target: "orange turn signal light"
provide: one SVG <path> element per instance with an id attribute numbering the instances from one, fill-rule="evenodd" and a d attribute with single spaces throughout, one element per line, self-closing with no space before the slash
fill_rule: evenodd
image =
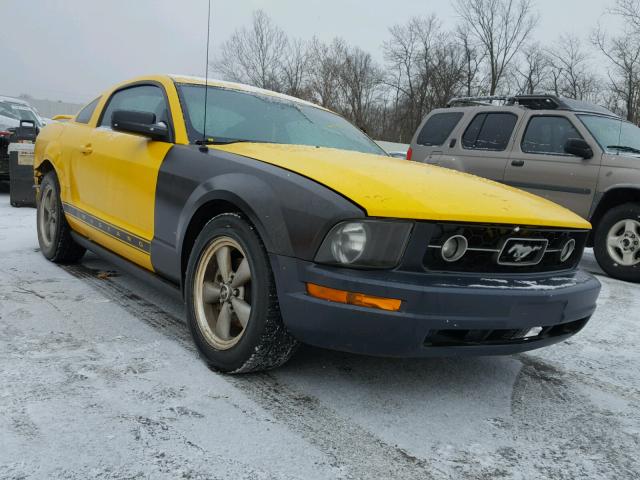
<path id="1" fill-rule="evenodd" d="M 326 287 L 311 283 L 306 284 L 308 294 L 313 297 L 335 302 L 340 303 L 379 309 L 390 311 L 399 311 L 401 304 L 401 300 L 374 296 L 361 293 L 350 292 Z"/>

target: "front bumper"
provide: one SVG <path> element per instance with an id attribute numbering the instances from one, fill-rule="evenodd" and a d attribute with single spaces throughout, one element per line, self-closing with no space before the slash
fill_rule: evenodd
<path id="1" fill-rule="evenodd" d="M 289 257 L 270 255 L 275 277 L 283 319 L 289 331 L 302 342 L 321 347 L 363 354 L 406 357 L 510 354 L 530 350 L 559 342 L 578 332 L 586 323 L 595 309 L 601 283 L 591 275 L 582 271 L 548 274 L 535 274 L 523 279 L 521 275 L 463 275 L 385 271 L 366 271 L 323 266 Z M 402 300 L 400 311 L 393 312 L 326 301 L 309 296 L 306 292 L 306 282 L 337 289 Z M 542 326 L 538 335 L 524 338 L 527 330 Z"/>

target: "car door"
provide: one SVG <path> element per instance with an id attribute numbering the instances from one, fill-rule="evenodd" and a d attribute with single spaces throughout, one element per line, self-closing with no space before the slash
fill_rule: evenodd
<path id="1" fill-rule="evenodd" d="M 601 163 L 601 155 L 595 155 L 588 160 L 564 152 L 566 141 L 572 138 L 591 138 L 580 124 L 573 119 L 571 115 L 545 114 L 530 112 L 526 120 L 526 125 L 514 150 L 505 172 L 505 183 L 528 191 L 565 206 L 583 217 L 588 218 L 594 196 Z M 590 145 L 594 151 L 598 151 L 596 145 Z"/>
<path id="2" fill-rule="evenodd" d="M 156 141 L 140 135 L 113 131 L 111 127 L 111 115 L 118 110 L 130 110 L 154 113 L 157 122 L 164 122 L 172 132 L 172 123 L 166 93 L 161 85 L 151 84 L 134 84 L 115 91 L 107 101 L 97 123 L 81 150 L 83 156 L 72 165 L 77 177 L 78 208 L 85 208 L 90 215 L 88 219 L 92 224 L 92 238 L 115 252 L 147 268 L 152 268 L 149 257 L 150 242 L 154 233 L 154 214 L 156 182 L 160 166 L 173 142 Z"/>
<path id="3" fill-rule="evenodd" d="M 454 131 L 452 137 L 443 147 L 443 151 L 437 159 L 437 165 L 477 175 L 497 181 L 503 181 L 505 168 L 513 145 L 513 134 L 519 121 L 519 116 L 515 113 L 507 111 L 469 109 Z"/>

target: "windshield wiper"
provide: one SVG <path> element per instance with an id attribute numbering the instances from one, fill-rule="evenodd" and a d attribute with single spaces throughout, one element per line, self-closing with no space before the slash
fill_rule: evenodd
<path id="1" fill-rule="evenodd" d="M 238 143 L 277 143 L 271 141 L 261 140 L 241 139 L 222 138 L 218 139 L 207 139 L 206 141 L 198 140 L 194 143 L 197 145 L 224 145 Z"/>
<path id="2" fill-rule="evenodd" d="M 608 148 L 606 149 L 614 149 L 616 150 L 628 152 L 640 154 L 640 149 L 638 149 L 633 147 L 621 145 L 610 145 L 606 147 Z"/>

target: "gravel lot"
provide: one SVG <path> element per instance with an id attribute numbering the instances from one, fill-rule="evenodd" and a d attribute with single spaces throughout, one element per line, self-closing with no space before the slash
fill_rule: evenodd
<path id="1" fill-rule="evenodd" d="M 603 287 L 598 310 L 586 328 L 570 341 L 524 355 L 467 359 L 396 360 L 364 357 L 304 347 L 285 368 L 265 374 L 231 377 L 212 372 L 198 359 L 183 321 L 182 305 L 89 254 L 80 266 L 62 268 L 46 261 L 38 251 L 34 209 L 11 209 L 6 193 L 0 197 L 0 478 L 86 478 L 371 479 L 509 478 L 520 479 L 638 479 L 640 475 L 640 330 L 640 286 L 600 277 Z M 592 256 L 588 253 L 583 267 L 598 271 Z"/>

